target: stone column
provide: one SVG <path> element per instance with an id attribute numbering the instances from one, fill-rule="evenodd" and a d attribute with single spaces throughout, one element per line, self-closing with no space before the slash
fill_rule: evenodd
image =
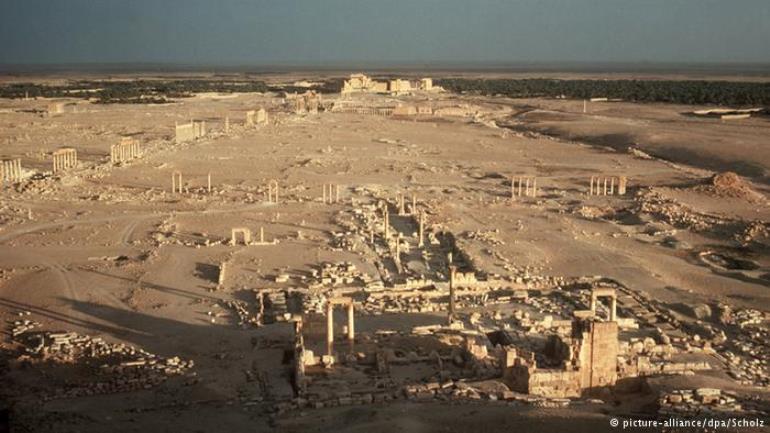
<path id="1" fill-rule="evenodd" d="M 334 333 L 333 326 L 334 328 L 333 311 L 333 305 L 330 299 L 327 302 L 327 306 L 326 310 L 327 316 L 327 355 L 332 356 L 333 354 Z"/>
<path id="2" fill-rule="evenodd" d="M 327 196 L 327 184 L 323 184 L 323 194 L 322 192 L 323 203 L 326 204 L 328 203 Z"/>
<path id="3" fill-rule="evenodd" d="M 607 196 L 607 179 L 608 178 L 604 177 L 603 188 L 603 195 Z"/>
<path id="4" fill-rule="evenodd" d="M 610 195 L 614 195 L 615 183 L 615 177 L 611 177 L 610 180 Z"/>
<path id="5" fill-rule="evenodd" d="M 591 176 L 590 183 L 589 192 L 589 196 L 592 196 L 594 192 L 594 176 Z"/>
<path id="6" fill-rule="evenodd" d="M 340 191 L 338 183 L 336 186 L 335 184 L 335 192 L 336 194 L 335 199 L 335 203 L 339 203 L 340 197 Z"/>
<path id="7" fill-rule="evenodd" d="M 419 215 L 419 236 L 418 247 L 423 247 L 424 245 L 424 217 L 425 213 L 423 210 Z"/>
<path id="8" fill-rule="evenodd" d="M 412 207 L 411 212 L 414 216 L 417 212 L 416 201 L 416 194 L 413 193 L 412 196 Z"/>
<path id="9" fill-rule="evenodd" d="M 386 203 L 384 210 L 384 234 L 386 242 L 386 244 L 389 237 L 389 215 Z"/>
<path id="10" fill-rule="evenodd" d="M 450 273 L 449 284 L 449 304 L 448 319 L 448 323 L 450 326 L 453 322 L 455 311 L 455 282 L 454 284 L 456 269 L 458 269 L 454 266 L 450 266 L 449 269 Z"/>
<path id="11" fill-rule="evenodd" d="M 621 195 L 625 195 L 626 191 L 627 183 L 627 177 L 625 176 L 621 176 L 619 177 L 618 188 L 618 194 Z"/>
<path id="12" fill-rule="evenodd" d="M 354 307 L 353 303 L 352 298 L 347 306 L 348 323 L 347 334 L 348 340 L 352 343 L 354 340 L 355 333 L 354 316 Z"/>
<path id="13" fill-rule="evenodd" d="M 211 186 L 211 173 L 209 172 L 207 176 L 207 188 L 209 195 L 212 191 Z"/>
<path id="14" fill-rule="evenodd" d="M 595 313 L 596 311 L 596 303 L 597 299 L 596 298 L 592 293 L 591 297 L 590 306 L 590 310 Z"/>
<path id="15" fill-rule="evenodd" d="M 537 196 L 537 178 L 533 178 L 533 197 L 536 198 Z"/>
<path id="16" fill-rule="evenodd" d="M 617 319 L 617 297 L 612 295 L 611 300 L 610 317 L 610 321 L 616 321 Z"/>

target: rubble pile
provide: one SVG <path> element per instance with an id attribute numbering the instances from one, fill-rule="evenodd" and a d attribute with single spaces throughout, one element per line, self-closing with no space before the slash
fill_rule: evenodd
<path id="1" fill-rule="evenodd" d="M 275 322 L 283 322 L 288 320 L 292 317 L 288 310 L 287 303 L 287 295 L 285 291 L 282 290 L 278 291 L 265 291 L 265 308 L 268 313 L 266 317 L 271 319 Z"/>
<path id="2" fill-rule="evenodd" d="M 714 175 L 709 181 L 709 185 L 700 188 L 719 197 L 732 197 L 744 199 L 751 202 L 759 202 L 764 201 L 764 196 L 751 188 L 750 184 L 735 173 L 728 171 Z"/>
<path id="3" fill-rule="evenodd" d="M 668 393 L 662 393 L 658 401 L 660 407 L 659 414 L 670 415 L 701 415 L 723 413 L 744 413 L 746 412 L 737 400 L 737 395 L 734 393 L 713 388 L 700 388 L 696 389 L 675 390 Z"/>
<path id="4" fill-rule="evenodd" d="M 505 242 L 499 239 L 500 231 L 499 229 L 490 230 L 468 231 L 463 234 L 466 239 L 477 240 L 487 244 L 496 245 L 505 245 Z"/>
<path id="5" fill-rule="evenodd" d="M 249 306 L 247 302 L 238 300 L 226 300 L 222 303 L 237 314 L 238 318 L 238 326 L 244 327 L 251 326 L 260 327 L 260 317 L 249 312 Z"/>
<path id="6" fill-rule="evenodd" d="M 317 285 L 331 287 L 343 285 L 350 285 L 366 283 L 370 280 L 365 274 L 358 270 L 354 264 L 350 262 L 331 263 L 327 262 L 322 264 L 319 270 L 312 270 L 312 277 Z"/>
<path id="7" fill-rule="evenodd" d="M 745 384 L 765 387 L 770 386 L 770 349 L 766 343 L 770 338 L 770 329 L 767 314 L 755 309 L 739 309 L 724 315 L 721 319 L 731 329 L 731 338 L 724 341 L 715 346 L 718 356 L 722 357 L 729 368 L 727 374 Z"/>
<path id="8" fill-rule="evenodd" d="M 711 230 L 716 226 L 728 224 L 726 220 L 712 216 L 704 215 L 696 212 L 687 206 L 680 203 L 670 198 L 667 198 L 658 192 L 652 190 L 648 190 L 637 197 L 637 213 L 645 213 L 657 216 L 675 227 L 683 227 L 696 232 L 702 232 Z"/>
<path id="9" fill-rule="evenodd" d="M 45 396 L 46 399 L 66 398 L 109 393 L 124 392 L 150 388 L 164 382 L 168 377 L 184 374 L 195 365 L 192 360 L 186 361 L 176 357 L 166 358 L 129 345 L 108 343 L 98 337 L 92 337 L 72 332 L 42 332 L 38 333 L 22 333 L 16 339 L 24 344 L 24 352 L 17 359 L 23 362 L 45 362 L 57 364 L 78 364 L 94 369 L 98 381 L 76 384 L 69 384 L 64 387 L 55 388 L 53 392 Z"/>

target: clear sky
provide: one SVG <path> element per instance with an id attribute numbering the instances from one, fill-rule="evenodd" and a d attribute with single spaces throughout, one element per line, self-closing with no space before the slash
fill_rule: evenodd
<path id="1" fill-rule="evenodd" d="M 483 62 L 506 63 L 545 62 L 770 62 L 770 0 L 0 0 L 0 64 L 31 64 L 136 62 L 214 65 L 248 65 L 407 64 Z"/>

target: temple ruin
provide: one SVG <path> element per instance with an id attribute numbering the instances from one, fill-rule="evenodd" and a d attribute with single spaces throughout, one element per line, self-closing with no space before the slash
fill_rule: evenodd
<path id="1" fill-rule="evenodd" d="M 110 154 L 110 162 L 113 164 L 117 164 L 127 162 L 140 157 L 141 156 L 140 145 L 138 141 L 132 138 L 125 137 L 120 139 L 120 143 L 111 145 Z"/>
<path id="2" fill-rule="evenodd" d="M 177 123 L 175 126 L 175 143 L 182 143 L 194 140 L 206 136 L 206 126 L 205 121 L 194 121 L 194 120 L 189 123 L 181 124 Z"/>
<path id="3" fill-rule="evenodd" d="M 53 173 L 58 173 L 76 167 L 78 163 L 77 150 L 73 148 L 64 148 L 56 151 L 52 153 L 53 161 Z"/>
<path id="4" fill-rule="evenodd" d="M 2 160 L 0 163 L 0 184 L 4 185 L 7 183 L 13 183 L 20 182 L 22 179 L 23 172 L 22 174 L 21 159 L 14 159 L 12 160 Z"/>

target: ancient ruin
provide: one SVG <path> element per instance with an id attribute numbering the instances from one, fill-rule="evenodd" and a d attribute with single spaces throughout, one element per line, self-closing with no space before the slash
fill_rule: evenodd
<path id="1" fill-rule="evenodd" d="M 177 123 L 175 126 L 175 143 L 182 143 L 194 140 L 206 136 L 206 128 L 205 121 L 194 121 L 194 120 L 189 123 L 181 124 Z"/>
<path id="2" fill-rule="evenodd" d="M 77 150 L 72 148 L 65 148 L 54 151 L 52 155 L 53 163 L 53 173 L 56 173 L 77 167 L 78 163 Z"/>
<path id="3" fill-rule="evenodd" d="M 113 165 L 130 161 L 141 156 L 140 145 L 138 141 L 134 139 L 125 137 L 117 144 L 111 145 L 110 154 L 110 161 Z"/>
<path id="4" fill-rule="evenodd" d="M 21 159 L 15 159 L 13 160 L 4 160 L 0 161 L 0 184 L 4 185 L 7 183 L 11 184 L 22 181 L 23 176 L 21 164 Z"/>
<path id="5" fill-rule="evenodd" d="M 538 193 L 537 182 L 537 178 L 533 177 L 526 177 L 519 176 L 511 178 L 511 198 L 514 199 L 517 197 L 537 197 Z"/>
<path id="6" fill-rule="evenodd" d="M 438 91 L 458 78 L 430 80 L 405 71 L 376 78 L 332 71 L 306 79 L 277 73 L 259 87 L 244 77 L 225 90 L 178 95 L 167 100 L 108 103 L 60 98 L 81 111 L 48 117 L 48 99 L 8 99 L 0 120 L 3 148 L 0 232 L 0 319 L 8 326 L 0 344 L 0 404 L 5 395 L 31 431 L 149 431 L 169 417 L 175 424 L 165 430 L 253 429 L 283 431 L 344 430 L 351 420 L 366 418 L 370 429 L 527 430 L 536 422 L 561 432 L 576 419 L 599 432 L 614 417 L 765 417 L 768 412 L 770 313 L 766 309 L 770 235 L 767 191 L 761 177 L 731 171 L 720 172 L 654 156 L 642 147 L 653 136 L 680 137 L 672 129 L 697 127 L 699 141 L 721 133 L 754 143 L 764 140 L 761 115 L 753 115 L 751 132 L 709 116 L 680 118 L 683 108 L 651 103 L 597 102 L 584 114 L 582 100 Z M 603 141 L 625 129 L 636 135 L 634 148 L 616 152 Z M 591 126 L 607 128 L 600 138 L 582 140 Z M 179 125 L 171 135 L 170 119 L 208 119 Z M 724 150 L 725 140 L 715 140 L 710 148 Z M 112 143 L 107 164 L 105 141 Z"/>
<path id="7" fill-rule="evenodd" d="M 589 195 L 625 195 L 627 187 L 627 176 L 616 176 L 607 177 L 591 176 L 589 187 Z"/>

